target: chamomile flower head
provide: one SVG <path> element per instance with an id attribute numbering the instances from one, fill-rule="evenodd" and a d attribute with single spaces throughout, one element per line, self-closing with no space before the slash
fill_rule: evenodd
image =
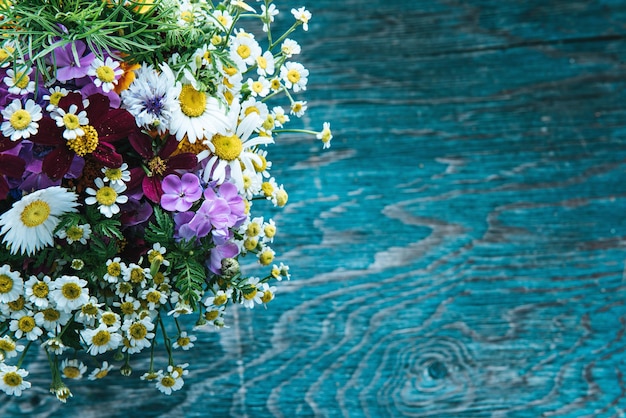
<path id="1" fill-rule="evenodd" d="M 247 79 L 247 84 L 253 97 L 264 97 L 268 95 L 270 91 L 270 83 L 265 77 L 261 76 L 255 80 L 251 78 Z"/>
<path id="2" fill-rule="evenodd" d="M 5 264 L 0 267 L 0 303 L 4 304 L 18 300 L 23 292 L 24 283 L 19 271 L 12 271 L 9 264 Z"/>
<path id="3" fill-rule="evenodd" d="M 101 88 L 104 93 L 108 93 L 113 90 L 119 79 L 125 71 L 120 66 L 119 62 L 108 56 L 104 61 L 96 57 L 92 62 L 87 75 L 94 77 L 93 82 L 95 86 Z"/>
<path id="4" fill-rule="evenodd" d="M 107 266 L 106 272 L 103 279 L 110 283 L 117 283 L 122 278 L 122 274 L 127 268 L 125 263 L 121 261 L 121 257 L 116 257 L 106 261 L 106 268 Z"/>
<path id="5" fill-rule="evenodd" d="M 119 328 L 108 326 L 102 323 L 95 328 L 87 328 L 81 331 L 81 337 L 88 346 L 88 353 L 94 356 L 117 349 L 122 343 L 123 336 L 118 332 Z"/>
<path id="6" fill-rule="evenodd" d="M 88 125 L 89 121 L 86 110 L 79 110 L 78 106 L 72 103 L 67 111 L 62 108 L 58 107 L 51 112 L 50 115 L 55 121 L 57 126 L 65 128 L 63 132 L 63 138 L 69 140 L 73 140 L 79 137 L 85 136 L 84 126 Z"/>
<path id="7" fill-rule="evenodd" d="M 272 108 L 272 115 L 275 122 L 275 126 L 278 127 L 282 128 L 285 124 L 289 122 L 290 120 L 289 116 L 286 114 L 284 108 L 281 106 L 276 106 Z"/>
<path id="8" fill-rule="evenodd" d="M 78 323 L 88 326 L 94 326 L 96 320 L 102 312 L 101 308 L 105 303 L 99 303 L 97 297 L 91 296 L 88 301 L 81 306 L 79 310 L 77 310 L 74 316 L 74 320 Z"/>
<path id="9" fill-rule="evenodd" d="M 291 105 L 290 110 L 290 114 L 294 115 L 298 117 L 302 117 L 306 111 L 308 106 L 307 105 L 307 101 L 294 101 Z"/>
<path id="10" fill-rule="evenodd" d="M 58 86 L 54 86 L 49 90 L 48 94 L 43 96 L 43 100 L 48 102 L 48 105 L 46 107 L 46 111 L 51 112 L 56 109 L 57 109 L 60 101 L 63 97 L 67 96 L 70 91 L 64 87 Z"/>
<path id="11" fill-rule="evenodd" d="M 20 253 L 30 255 L 41 249 L 54 243 L 54 230 L 60 221 L 59 217 L 67 213 L 76 212 L 78 204 L 76 194 L 60 186 L 53 186 L 45 189 L 41 189 L 26 195 L 13 204 L 12 208 L 0 215 L 0 235 L 4 235 L 3 242 L 9 245 L 12 254 Z"/>
<path id="12" fill-rule="evenodd" d="M 149 317 L 145 317 L 142 319 L 135 319 L 125 320 L 122 327 L 122 331 L 124 331 L 124 336 L 127 340 L 128 344 L 124 346 L 123 350 L 132 354 L 140 351 L 144 348 L 149 347 L 151 343 L 150 341 L 155 335 L 153 331 L 154 329 L 154 325 Z"/>
<path id="13" fill-rule="evenodd" d="M 103 180 L 106 184 L 106 182 L 110 182 L 110 184 L 125 185 L 125 183 L 129 182 L 131 178 L 128 163 L 122 163 L 121 167 L 115 168 L 102 167 L 101 171 L 104 175 Z"/>
<path id="14" fill-rule="evenodd" d="M 262 30 L 265 32 L 269 32 L 269 27 L 272 22 L 274 22 L 274 17 L 279 14 L 279 11 L 274 4 L 270 4 L 268 8 L 266 5 L 261 5 L 261 13 L 263 24 Z"/>
<path id="15" fill-rule="evenodd" d="M 90 237 L 92 232 L 90 224 L 79 224 L 77 225 L 73 225 L 65 229 L 62 229 L 57 232 L 56 236 L 61 239 L 65 239 L 68 244 L 73 244 L 74 242 L 78 242 L 86 246 L 87 241 Z"/>
<path id="16" fill-rule="evenodd" d="M 148 309 L 152 310 L 157 309 L 163 304 L 167 302 L 167 294 L 158 290 L 156 287 L 151 287 L 144 290 L 139 295 L 140 299 L 145 301 L 147 305 Z"/>
<path id="17" fill-rule="evenodd" d="M 8 92 L 11 94 L 23 96 L 35 92 L 35 81 L 31 80 L 30 76 L 33 71 L 33 68 L 20 67 L 16 71 L 13 69 L 7 69 L 7 75 L 3 81 L 8 87 Z"/>
<path id="18" fill-rule="evenodd" d="M 280 76 L 284 83 L 287 88 L 293 89 L 294 92 L 297 92 L 306 90 L 306 84 L 307 86 L 309 72 L 302 64 L 295 62 L 287 62 L 281 67 L 280 72 Z"/>
<path id="19" fill-rule="evenodd" d="M 230 54 L 229 56 L 237 66 L 240 71 L 245 72 L 249 66 L 255 65 L 257 57 L 261 56 L 263 52 L 258 42 L 254 39 L 253 35 L 243 31 L 240 31 L 235 38 L 233 38 L 230 47 Z"/>
<path id="20" fill-rule="evenodd" d="M 328 122 L 324 122 L 322 131 L 316 135 L 317 139 L 321 140 L 323 144 L 323 149 L 325 149 L 330 148 L 330 141 L 331 141 L 333 137 L 332 133 L 330 129 L 330 125 Z"/>
<path id="21" fill-rule="evenodd" d="M 308 31 L 308 23 L 312 16 L 310 12 L 303 7 L 301 7 L 298 9 L 293 8 L 291 11 L 292 14 L 297 21 L 301 22 L 305 31 Z"/>
<path id="22" fill-rule="evenodd" d="M 261 174 L 253 170 L 246 169 L 242 172 L 243 186 L 242 194 L 246 199 L 251 200 L 255 196 L 259 194 L 261 190 L 262 180 Z"/>
<path id="23" fill-rule="evenodd" d="M 63 343 L 60 337 L 56 336 L 52 333 L 48 332 L 48 338 L 43 344 L 46 350 L 53 353 L 57 355 L 63 354 L 68 347 Z"/>
<path id="24" fill-rule="evenodd" d="M 89 205 L 98 204 L 99 211 L 108 218 L 120 212 L 119 204 L 123 204 L 128 202 L 128 196 L 122 194 L 127 188 L 125 184 L 115 183 L 105 184 L 102 178 L 96 178 L 94 181 L 97 190 L 90 187 L 85 190 L 90 196 L 85 199 L 85 204 Z"/>
<path id="25" fill-rule="evenodd" d="M 0 130 L 4 136 L 9 138 L 13 141 L 17 141 L 21 139 L 27 139 L 38 132 L 39 126 L 39 122 L 42 118 L 42 108 L 31 99 L 28 99 L 23 108 L 20 100 L 15 99 L 1 112 L 3 116 L 4 120 L 0 126 Z"/>
<path id="26" fill-rule="evenodd" d="M 146 286 L 148 280 L 152 278 L 152 276 L 149 268 L 145 268 L 135 263 L 130 263 L 127 268 L 123 272 L 123 281 L 130 283 L 134 287 L 138 287 L 142 288 Z"/>
<path id="27" fill-rule="evenodd" d="M 128 89 L 122 92 L 122 99 L 123 107 L 133 115 L 139 127 L 150 130 L 154 129 L 161 135 L 169 129 L 174 110 L 180 108 L 177 99 L 180 93 L 181 86 L 176 82 L 174 74 L 167 64 L 163 63 L 158 70 L 145 64 L 137 72 L 135 81 L 130 85 Z"/>
<path id="28" fill-rule="evenodd" d="M 108 310 L 100 313 L 99 324 L 103 324 L 110 328 L 116 330 L 121 327 L 121 319 L 120 315 L 112 311 Z"/>
<path id="29" fill-rule="evenodd" d="M 287 58 L 291 58 L 293 55 L 297 55 L 301 53 L 301 48 L 299 44 L 294 40 L 288 38 L 286 39 L 285 39 L 281 45 L 281 51 L 283 55 Z"/>
<path id="30" fill-rule="evenodd" d="M 177 99 L 179 104 L 173 111 L 172 118 L 170 124 L 170 133 L 176 136 L 177 141 L 181 141 L 186 137 L 188 141 L 192 144 L 207 137 L 210 137 L 218 132 L 227 128 L 228 124 L 228 120 L 224 106 L 214 97 L 203 91 L 198 90 L 190 84 L 183 84 Z"/>
<path id="31" fill-rule="evenodd" d="M 0 362 L 0 389 L 8 395 L 20 396 L 24 390 L 31 387 L 31 383 L 23 379 L 28 375 L 28 371 L 23 369 L 19 369 L 15 366 L 10 366 Z"/>
<path id="32" fill-rule="evenodd" d="M 181 349 L 186 351 L 190 349 L 194 346 L 193 342 L 197 341 L 197 337 L 193 335 L 188 335 L 186 331 L 184 331 L 180 333 L 180 334 L 172 346 L 174 347 L 172 348 L 181 348 Z"/>
<path id="33" fill-rule="evenodd" d="M 87 281 L 74 276 L 64 275 L 54 281 L 54 288 L 51 293 L 51 297 L 55 300 L 58 309 L 67 312 L 71 312 L 79 308 L 90 300 L 89 294 L 89 290 L 87 287 Z"/>
<path id="34" fill-rule="evenodd" d="M 273 142 L 272 138 L 258 136 L 251 137 L 255 130 L 262 122 L 256 113 L 252 112 L 239 122 L 239 106 L 236 101 L 231 107 L 228 115 L 229 123 L 226 129 L 212 137 L 206 144 L 209 148 L 211 153 L 204 172 L 204 181 L 215 181 L 220 185 L 226 180 L 227 170 L 232 181 L 241 192 L 244 188 L 243 179 L 243 169 L 254 170 L 253 161 L 258 160 L 258 156 L 251 150 L 260 145 L 265 145 Z"/>
<path id="35" fill-rule="evenodd" d="M 51 290 L 53 287 L 52 279 L 48 276 L 44 275 L 40 278 L 37 276 L 31 275 L 29 279 L 25 284 L 25 296 L 33 305 L 39 309 L 47 308 L 50 303 L 49 297 Z"/>
<path id="36" fill-rule="evenodd" d="M 29 312 L 24 312 L 19 316 L 12 320 L 11 320 L 9 328 L 14 334 L 15 338 L 19 339 L 23 337 L 30 341 L 35 341 L 43 334 L 43 330 L 38 326 L 34 316 L 34 312 L 27 311 Z"/>
<path id="37" fill-rule="evenodd" d="M 273 240 L 276 234 L 277 229 L 273 219 L 269 219 L 268 221 L 263 224 L 263 241 L 266 242 L 273 242 Z"/>
<path id="38" fill-rule="evenodd" d="M 230 288 L 226 290 L 221 289 L 213 292 L 216 292 L 211 296 L 207 297 L 204 302 L 205 307 L 222 307 L 232 298 L 233 290 L 234 289 Z"/>
<path id="39" fill-rule="evenodd" d="M 16 357 L 19 353 L 24 351 L 25 347 L 24 345 L 19 344 L 9 336 L 5 335 L 4 337 L 0 338 L 0 355 L 6 359 Z"/>
<path id="40" fill-rule="evenodd" d="M 60 369 L 62 374 L 65 378 L 78 380 L 82 378 L 87 371 L 87 367 L 80 360 L 76 359 L 65 359 L 61 362 Z"/>
<path id="41" fill-rule="evenodd" d="M 47 331 L 57 331 L 60 327 L 65 325 L 68 323 L 72 316 L 71 312 L 67 312 L 58 308 L 54 306 L 48 306 L 48 307 L 40 311 L 35 314 L 35 319 L 38 326 L 42 327 Z"/>
<path id="42" fill-rule="evenodd" d="M 109 364 L 107 361 L 104 361 L 101 366 L 96 368 L 89 374 L 88 379 L 91 380 L 96 380 L 105 378 L 109 373 L 111 371 L 112 371 L 114 366 Z"/>
<path id="43" fill-rule="evenodd" d="M 276 288 L 275 286 L 271 286 L 267 283 L 263 283 L 262 282 L 260 291 L 262 292 L 261 300 L 263 304 L 266 304 L 273 300 L 276 292 Z"/>
<path id="44" fill-rule="evenodd" d="M 242 303 L 245 307 L 250 309 L 254 308 L 255 304 L 263 304 L 261 297 L 263 296 L 262 289 L 262 285 L 259 278 L 255 277 L 249 278 L 245 287 L 242 293 Z"/>
<path id="45" fill-rule="evenodd" d="M 266 51 L 261 55 L 259 55 L 256 59 L 257 70 L 257 74 L 261 76 L 266 76 L 274 74 L 275 68 L 275 60 L 273 55 L 270 51 Z"/>
<path id="46" fill-rule="evenodd" d="M 229 32 L 233 24 L 234 20 L 233 18 L 227 10 L 215 10 L 212 14 L 214 21 L 217 22 L 217 26 L 225 32 Z"/>

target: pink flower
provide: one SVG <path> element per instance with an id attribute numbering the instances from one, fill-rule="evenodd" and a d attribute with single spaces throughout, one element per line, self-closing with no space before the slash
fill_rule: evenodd
<path id="1" fill-rule="evenodd" d="M 161 197 L 161 205 L 165 210 L 183 212 L 188 210 L 192 207 L 193 203 L 199 200 L 202 195 L 202 190 L 199 178 L 195 175 L 191 173 L 184 173 L 181 179 L 175 174 L 168 175 L 163 179 L 162 186 L 163 194 Z"/>

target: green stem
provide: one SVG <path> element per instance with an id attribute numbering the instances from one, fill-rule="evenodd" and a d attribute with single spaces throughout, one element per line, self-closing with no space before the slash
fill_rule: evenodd
<path id="1" fill-rule="evenodd" d="M 33 341 L 29 341 L 25 348 L 16 365 L 17 368 L 20 368 L 31 345 Z"/>

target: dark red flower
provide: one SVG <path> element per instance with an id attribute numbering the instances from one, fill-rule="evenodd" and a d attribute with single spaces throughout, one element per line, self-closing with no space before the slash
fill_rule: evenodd
<path id="1" fill-rule="evenodd" d="M 25 169 L 25 161 L 21 158 L 17 156 L 9 154 L 0 154 L 0 200 L 4 200 L 9 193 L 10 187 L 7 181 L 6 177 L 12 177 L 10 178 L 20 179 Z M 9 143 L 4 142 L 0 143 L 0 152 L 14 147 L 19 143 L 9 141 Z"/>
<path id="2" fill-rule="evenodd" d="M 101 94 L 95 94 L 88 97 L 88 105 L 84 107 L 82 96 L 78 93 L 70 93 L 59 101 L 59 105 L 64 111 L 69 111 L 71 105 L 76 105 L 79 112 L 85 109 L 89 122 L 88 127 L 81 127 L 87 132 L 74 143 L 67 140 L 63 137 L 64 127 L 58 127 L 55 121 L 49 117 L 44 117 L 40 120 L 38 133 L 31 138 L 33 142 L 54 148 L 43 158 L 42 170 L 53 180 L 61 179 L 68 171 L 75 155 L 83 156 L 87 153 L 91 154 L 96 160 L 106 167 L 117 168 L 122 164 L 123 160 L 121 155 L 117 153 L 113 143 L 126 138 L 137 129 L 134 117 L 124 109 L 111 109 L 109 99 Z M 86 143 L 86 151 L 80 150 L 80 146 Z"/>

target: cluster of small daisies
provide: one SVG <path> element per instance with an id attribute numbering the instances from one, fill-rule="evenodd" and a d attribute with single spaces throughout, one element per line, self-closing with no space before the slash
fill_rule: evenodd
<path id="1" fill-rule="evenodd" d="M 267 148 L 281 132 L 311 133 L 328 149 L 332 136 L 328 122 L 318 131 L 286 128 L 291 118 L 301 118 L 308 104 L 297 96 L 307 89 L 308 69 L 293 59 L 302 51 L 298 43 L 287 36 L 299 27 L 307 30 L 311 13 L 304 8 L 291 10 L 292 26 L 278 37 L 271 30 L 279 9 L 268 0 L 253 5 L 233 0 L 215 4 L 205 1 L 94 1 L 24 2 L 0 2 L 3 28 L 16 26 L 29 15 L 27 6 L 38 7 L 55 16 L 71 16 L 71 10 L 83 10 L 110 18 L 135 16 L 139 23 L 160 18 L 165 29 L 162 48 L 150 52 L 155 61 L 135 59 L 134 51 L 98 47 L 97 38 L 73 36 L 82 26 L 70 20 L 52 25 L 59 31 L 46 37 L 56 43 L 41 54 L 24 49 L 28 31 L 10 31 L 0 49 L 0 235 L 4 248 L 0 253 L 0 391 L 18 396 L 31 386 L 23 362 L 30 347 L 37 344 L 49 357 L 52 375 L 51 392 L 64 403 L 72 394 L 66 382 L 80 378 L 102 379 L 114 370 L 128 377 L 133 371 L 132 354 L 150 351 L 150 363 L 140 376 L 166 395 L 182 388 L 188 364 L 174 361 L 175 351 L 192 349 L 197 338 L 192 332 L 201 327 L 222 328 L 228 323 L 227 308 L 235 304 L 250 308 L 268 304 L 275 296 L 274 282 L 290 278 L 288 265 L 276 262 L 272 246 L 278 228 L 271 218 L 254 214 L 257 205 L 272 210 L 288 203 L 287 191 L 273 176 Z M 248 255 L 267 274 L 252 278 L 243 274 L 240 257 Z M 260 40 L 237 24 L 244 21 L 260 22 L 266 39 Z M 172 27 L 188 35 L 185 48 L 176 47 Z M 166 347 L 167 363 L 158 365 L 153 354 L 156 346 Z M 116 29 L 124 41 L 134 35 L 124 35 L 125 24 Z"/>

